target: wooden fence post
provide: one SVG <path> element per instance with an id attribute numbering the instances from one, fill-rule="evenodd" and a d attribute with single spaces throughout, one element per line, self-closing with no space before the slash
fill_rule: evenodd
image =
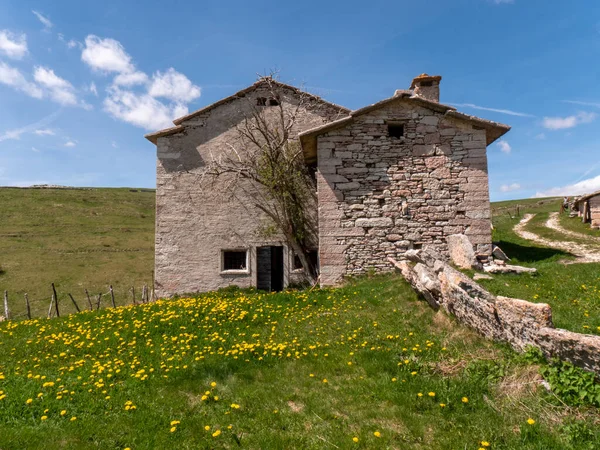
<path id="1" fill-rule="evenodd" d="M 58 302 L 58 298 L 55 287 L 54 283 L 51 284 L 55 301 L 55 306 L 56 316 L 59 317 L 60 317 Z"/>
<path id="2" fill-rule="evenodd" d="M 88 301 L 90 311 L 93 310 L 93 306 L 89 293 L 87 289 L 85 289 L 85 293 Z"/>
<path id="3" fill-rule="evenodd" d="M 28 319 L 31 320 L 31 313 L 30 304 L 29 300 L 28 295 L 27 293 L 24 294 L 26 305 L 26 310 Z"/>
<path id="4" fill-rule="evenodd" d="M 48 318 L 49 320 L 52 316 L 52 313 L 55 299 L 53 293 L 51 300 L 48 312 Z"/>
<path id="5" fill-rule="evenodd" d="M 137 303 L 136 304 L 135 293 L 135 289 L 132 285 L 131 291 L 132 291 L 133 304 L 136 305 Z"/>
<path id="6" fill-rule="evenodd" d="M 77 312 L 81 312 L 81 311 L 78 305 L 72 295 L 69 293 L 68 295 L 72 301 L 77 311 Z"/>
<path id="7" fill-rule="evenodd" d="M 99 310 L 101 302 L 102 296 L 101 292 L 99 295 L 98 293 L 97 305 L 96 310 Z"/>
<path id="8" fill-rule="evenodd" d="M 10 320 L 10 312 L 8 304 L 8 293 L 6 289 L 4 292 L 4 310 L 5 318 L 6 320 Z"/>
<path id="9" fill-rule="evenodd" d="M 112 304 L 113 308 L 116 308 L 114 293 L 112 285 L 109 285 L 109 289 L 110 291 Z"/>

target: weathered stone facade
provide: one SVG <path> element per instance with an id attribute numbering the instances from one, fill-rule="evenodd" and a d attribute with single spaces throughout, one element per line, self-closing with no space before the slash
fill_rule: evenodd
<path id="1" fill-rule="evenodd" d="M 486 147 L 489 137 L 488 131 L 464 116 L 448 115 L 453 109 L 401 93 L 393 98 L 353 113 L 350 120 L 322 128 L 316 133 L 309 131 L 301 137 L 308 148 L 315 141 L 318 164 L 319 242 L 321 280 L 323 284 L 336 284 L 344 275 L 364 273 L 368 270 L 389 271 L 388 257 L 398 258 L 409 249 L 418 248 L 425 244 L 433 245 L 443 254 L 447 255 L 447 236 L 465 233 L 475 246 L 478 254 L 491 254 L 491 228 Z M 402 126 L 402 137 L 392 137 L 390 126 Z"/>
<path id="2" fill-rule="evenodd" d="M 229 186 L 231 179 L 226 174 L 216 179 L 207 179 L 202 176 L 210 160 L 233 146 L 239 147 L 239 134 L 235 127 L 251 115 L 258 98 L 268 98 L 271 92 L 257 84 L 225 100 L 176 121 L 177 127 L 147 136 L 157 145 L 156 224 L 155 239 L 155 289 L 159 297 L 176 293 L 209 291 L 234 284 L 243 287 L 257 286 L 258 265 L 257 256 L 259 247 L 284 246 L 284 285 L 302 281 L 304 273 L 293 269 L 293 253 L 286 248 L 283 237 L 276 235 L 266 238 L 261 231 L 270 222 L 263 212 L 256 208 L 254 199 L 249 193 L 252 189 L 244 189 L 243 182 L 233 193 Z M 295 133 L 322 125 L 347 114 L 349 110 L 315 99 L 320 105 L 299 112 Z M 240 250 L 248 252 L 248 267 L 244 270 L 223 270 L 223 251 Z M 295 108 L 299 91 L 282 85 L 280 101 L 287 107 Z M 264 111 L 269 115 L 267 104 Z"/>
<path id="3" fill-rule="evenodd" d="M 369 270 L 384 271 L 391 270 L 386 257 L 399 257 L 408 250 L 428 243 L 447 255 L 446 237 L 459 233 L 467 234 L 479 254 L 491 254 L 491 232 L 486 147 L 510 128 L 459 113 L 454 108 L 439 104 L 439 78 L 422 75 L 414 80 L 410 91 L 397 91 L 393 97 L 353 112 L 320 100 L 321 108 L 303 111 L 297 128 L 307 164 L 316 164 L 320 279 L 322 285 L 338 284 L 344 276 L 364 273 Z M 239 189 L 235 198 L 225 195 L 226 178 L 208 186 L 201 176 L 208 159 L 239 143 L 235 126 L 249 116 L 256 99 L 269 95 L 257 84 L 200 111 L 175 121 L 176 127 L 147 135 L 158 146 L 155 280 L 158 295 L 217 289 L 230 284 L 257 286 L 257 249 L 262 246 L 283 246 L 283 237 L 261 238 L 258 231 L 268 220 Z M 250 266 L 243 273 L 222 271 L 222 251 L 247 249 Z M 285 249 L 285 284 L 303 275 L 291 270 L 293 255 Z M 299 91 L 283 84 L 286 93 L 281 100 L 292 108 Z"/>

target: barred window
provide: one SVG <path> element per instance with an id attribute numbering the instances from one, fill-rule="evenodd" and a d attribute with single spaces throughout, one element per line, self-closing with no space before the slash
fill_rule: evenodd
<path id="1" fill-rule="evenodd" d="M 247 261 L 247 250 L 228 250 L 223 252 L 223 256 L 222 260 L 223 264 L 222 270 L 225 271 L 234 270 L 243 271 L 247 270 L 248 266 Z"/>

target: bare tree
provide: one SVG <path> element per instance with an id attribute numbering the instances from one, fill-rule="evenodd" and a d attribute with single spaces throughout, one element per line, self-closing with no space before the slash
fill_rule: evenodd
<path id="1" fill-rule="evenodd" d="M 289 246 L 299 258 L 307 276 L 313 283 L 318 279 L 317 268 L 308 255 L 316 242 L 316 187 L 314 178 L 305 162 L 297 135 L 300 116 L 307 110 L 315 110 L 321 106 L 315 97 L 299 90 L 287 101 L 283 101 L 288 88 L 281 84 L 272 76 L 260 77 L 264 87 L 265 97 L 259 98 L 257 102 L 249 102 L 250 112 L 242 122 L 237 125 L 238 144 L 228 144 L 227 150 L 212 156 L 205 174 L 218 178 L 228 174 L 230 192 L 242 189 L 246 198 L 252 198 L 255 207 L 265 213 L 271 223 L 263 227 L 264 234 L 281 234 Z"/>

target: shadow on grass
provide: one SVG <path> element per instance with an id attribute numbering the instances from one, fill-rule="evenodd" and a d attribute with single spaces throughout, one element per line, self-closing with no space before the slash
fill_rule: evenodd
<path id="1" fill-rule="evenodd" d="M 574 257 L 570 253 L 557 249 L 532 246 L 525 246 L 507 241 L 500 241 L 496 244 L 511 258 L 513 258 L 523 262 L 536 262 L 550 259 L 556 257 Z"/>

